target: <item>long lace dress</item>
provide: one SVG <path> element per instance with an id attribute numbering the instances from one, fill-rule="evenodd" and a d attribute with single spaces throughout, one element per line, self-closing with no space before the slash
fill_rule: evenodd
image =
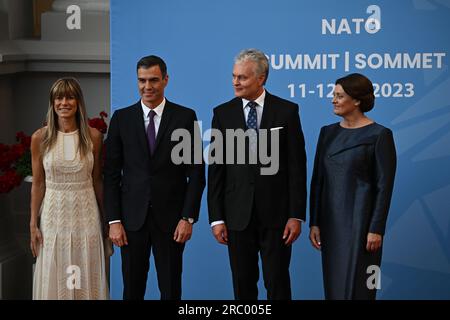
<path id="1" fill-rule="evenodd" d="M 58 132 L 56 145 L 44 155 L 43 159 L 46 181 L 46 189 L 40 215 L 40 228 L 43 238 L 43 243 L 40 247 L 35 267 L 33 289 L 33 299 L 109 299 L 109 293 L 105 269 L 105 259 L 99 211 L 93 187 L 92 174 L 94 160 L 92 152 L 82 158 L 77 151 L 78 139 L 78 131 L 68 133 Z"/>

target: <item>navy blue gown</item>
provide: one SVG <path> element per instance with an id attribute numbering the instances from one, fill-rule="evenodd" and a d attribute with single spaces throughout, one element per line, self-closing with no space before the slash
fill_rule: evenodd
<path id="1" fill-rule="evenodd" d="M 376 290 L 368 288 L 367 281 L 372 273 L 367 274 L 367 268 L 372 265 L 380 267 L 382 251 L 381 247 L 376 253 L 370 253 L 366 250 L 367 236 L 369 232 L 384 235 L 393 187 L 396 168 L 396 153 L 391 130 L 375 123 L 354 129 L 342 128 L 338 122 L 321 129 L 318 141 L 311 184 L 310 207 L 310 226 L 318 226 L 320 230 L 324 287 L 326 299 L 362 299 L 371 300 L 376 298 Z"/>

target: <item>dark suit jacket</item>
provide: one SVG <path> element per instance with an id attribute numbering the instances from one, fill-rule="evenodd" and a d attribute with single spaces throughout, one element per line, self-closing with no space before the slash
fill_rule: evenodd
<path id="1" fill-rule="evenodd" d="M 305 219 L 306 201 L 306 157 L 304 141 L 298 111 L 298 105 L 270 94 L 266 92 L 260 130 L 281 127 L 279 134 L 279 171 L 273 175 L 260 175 L 261 164 L 254 165 L 246 164 L 210 164 L 208 172 L 208 198 L 209 222 L 224 220 L 228 229 L 238 231 L 244 230 L 248 224 L 253 212 L 257 212 L 260 222 L 266 227 L 283 227 L 289 218 L 296 218 Z M 212 127 L 220 130 L 224 137 L 225 145 L 232 142 L 226 140 L 225 129 L 246 129 L 245 118 L 241 98 L 236 98 L 215 108 L 212 123 Z M 269 142 L 269 151 L 272 146 Z"/>
<path id="2" fill-rule="evenodd" d="M 166 103 L 156 139 L 156 146 L 153 156 L 150 155 L 143 118 L 143 114 L 140 101 L 134 105 L 123 109 L 116 110 L 111 120 L 106 143 L 106 156 L 104 170 L 104 204 L 106 212 L 107 221 L 121 220 L 127 230 L 136 231 L 144 224 L 150 204 L 157 225 L 164 231 L 169 232 L 174 231 L 178 222 L 181 217 L 191 217 L 197 220 L 203 191 L 205 185 L 204 164 L 185 164 L 175 165 L 171 159 L 172 148 L 179 142 L 170 140 L 173 131 L 180 128 L 187 129 L 193 137 L 193 131 L 199 128 L 193 124 L 196 118 L 194 110 L 169 102 L 166 98 Z M 190 142 L 193 150 L 194 137 Z M 202 144 L 201 140 L 196 143 Z"/>

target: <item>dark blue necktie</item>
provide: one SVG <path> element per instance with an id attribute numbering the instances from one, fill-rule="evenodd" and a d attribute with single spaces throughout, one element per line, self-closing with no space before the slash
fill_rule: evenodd
<path id="1" fill-rule="evenodd" d="M 147 135 L 150 154 L 153 155 L 155 147 L 156 141 L 155 137 L 156 137 L 155 131 L 154 116 L 156 115 L 155 111 L 151 110 L 148 115 L 149 119 L 149 123 L 147 129 Z"/>
<path id="2" fill-rule="evenodd" d="M 256 153 L 257 147 L 257 130 L 258 132 L 257 123 L 257 117 L 256 106 L 258 106 L 257 102 L 251 101 L 246 105 L 250 108 L 247 118 L 247 128 L 250 129 L 249 132 L 249 144 L 250 150 L 252 153 Z"/>
<path id="3" fill-rule="evenodd" d="M 247 128 L 249 129 L 253 129 L 257 131 L 257 117 L 256 106 L 258 106 L 257 102 L 251 101 L 246 105 L 250 108 L 247 119 Z"/>

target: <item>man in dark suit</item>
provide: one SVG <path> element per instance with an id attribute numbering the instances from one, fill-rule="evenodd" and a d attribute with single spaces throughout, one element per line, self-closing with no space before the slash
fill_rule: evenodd
<path id="1" fill-rule="evenodd" d="M 194 222 L 198 219 L 200 204 L 205 182 L 203 162 L 196 164 L 192 161 L 176 165 L 171 157 L 172 149 L 178 142 L 170 140 L 172 133 L 178 129 L 187 130 L 191 137 L 192 150 L 194 150 L 194 130 L 198 130 L 195 111 L 168 101 L 164 96 L 164 90 L 168 82 L 166 63 L 158 56 L 146 56 L 137 63 L 138 84 L 141 100 L 135 104 L 124 109 L 116 110 L 111 120 L 106 143 L 106 156 L 104 170 L 104 188 L 106 217 L 110 225 L 109 235 L 113 243 L 121 248 L 122 268 L 124 286 L 123 299 L 144 299 L 150 256 L 152 248 L 162 300 L 176 300 L 181 299 L 182 258 L 185 242 L 190 239 Z"/>
<path id="2" fill-rule="evenodd" d="M 261 156 L 255 164 L 248 161 L 243 164 L 214 162 L 215 151 L 211 151 L 210 163 L 208 173 L 208 200 L 209 218 L 214 236 L 219 243 L 228 245 L 229 256 L 232 274 L 235 299 L 258 299 L 257 283 L 259 278 L 258 253 L 262 256 L 263 277 L 268 299 L 291 299 L 289 267 L 291 256 L 291 245 L 301 233 L 301 221 L 305 219 L 306 203 L 306 158 L 304 142 L 298 111 L 298 105 L 270 94 L 263 88 L 268 76 L 269 65 L 266 57 L 260 50 L 250 49 L 241 52 L 236 58 L 233 70 L 233 85 L 236 97 L 214 109 L 212 127 L 222 133 L 224 144 L 222 153 L 225 154 L 235 139 L 227 139 L 226 131 L 230 129 L 254 130 L 259 134 L 257 141 L 259 150 L 266 148 L 279 160 L 279 169 L 273 174 L 263 175 Z M 278 131 L 278 141 L 273 141 L 269 138 L 268 146 L 262 146 L 261 132 L 265 130 L 271 133 Z M 246 145 L 246 160 L 250 159 L 251 140 Z M 239 152 L 235 145 L 232 150 Z M 276 143 L 279 148 L 273 148 Z"/>

